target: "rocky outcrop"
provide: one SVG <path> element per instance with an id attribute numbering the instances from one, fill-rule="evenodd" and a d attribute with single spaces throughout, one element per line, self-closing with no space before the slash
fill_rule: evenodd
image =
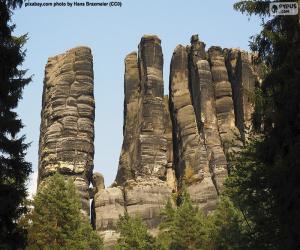
<path id="1" fill-rule="evenodd" d="M 138 157 L 139 143 L 139 121 L 141 101 L 140 94 L 140 79 L 137 54 L 138 53 L 134 52 L 125 57 L 125 64 L 124 87 L 124 111 L 123 138 L 123 142 L 122 149 L 119 162 L 119 166 L 116 178 L 116 182 L 119 184 L 125 183 L 125 181 L 134 177 L 138 167 L 137 162 L 133 161 Z"/>
<path id="2" fill-rule="evenodd" d="M 236 126 L 237 126 L 243 139 L 245 139 L 245 131 L 251 127 L 251 122 L 252 114 L 254 110 L 253 103 L 254 92 L 257 81 L 257 76 L 252 66 L 252 55 L 247 52 L 236 49 L 225 50 L 226 58 L 226 65 L 228 73 L 232 88 L 234 104 Z"/>
<path id="3" fill-rule="evenodd" d="M 218 124 L 219 132 L 221 140 L 225 153 L 229 152 L 233 145 L 237 143 L 235 139 L 239 132 L 235 125 L 235 121 L 234 108 L 233 102 L 231 85 L 228 79 L 228 73 L 225 65 L 225 61 L 223 53 L 221 47 L 213 46 L 208 50 L 209 60 L 211 66 L 211 70 L 214 87 L 215 93 L 216 111 L 216 115 Z"/>
<path id="4" fill-rule="evenodd" d="M 97 193 L 94 198 L 95 208 L 95 227 L 104 237 L 107 249 L 112 243 L 116 241 L 118 236 L 115 230 L 118 217 L 126 211 L 130 216 L 140 216 L 154 234 L 160 221 L 160 212 L 168 200 L 171 196 L 172 192 L 176 190 L 176 180 L 173 165 L 172 130 L 167 100 L 164 96 L 163 89 L 163 58 L 160 39 L 155 36 L 147 36 L 142 37 L 139 47 L 138 53 L 134 52 L 129 54 L 125 59 L 124 94 L 124 117 L 123 134 L 124 138 L 119 163 L 118 173 L 113 187 L 108 188 Z M 115 211 L 110 214 L 113 209 Z"/>
<path id="5" fill-rule="evenodd" d="M 191 46 L 189 49 L 189 60 L 190 84 L 190 89 L 197 120 L 199 132 L 204 141 L 205 147 L 206 145 L 207 155 L 211 176 L 217 192 L 219 193 L 222 187 L 223 182 L 227 175 L 227 163 L 219 132 L 219 130 L 216 113 L 215 87 L 213 84 L 211 70 L 205 51 L 205 44 L 199 40 L 198 35 L 193 35 L 191 39 Z"/>
<path id="6" fill-rule="evenodd" d="M 173 125 L 174 155 L 176 155 L 176 159 L 174 161 L 177 176 L 180 182 L 184 181 L 190 194 L 191 198 L 195 203 L 206 211 L 211 210 L 217 198 L 217 193 L 212 181 L 211 174 L 209 170 L 209 164 L 206 147 L 198 129 L 195 112 L 192 103 L 191 94 L 189 88 L 189 78 L 188 55 L 188 51 L 186 47 L 179 45 L 175 50 L 171 61 L 170 80 L 170 109 Z"/>
<path id="7" fill-rule="evenodd" d="M 38 181 L 39 183 L 49 176 L 56 172 L 63 174 L 68 178 L 72 178 L 80 194 L 84 211 L 89 215 L 89 194 L 88 190 L 92 175 L 94 150 L 94 108 L 95 110 L 93 91 L 93 60 L 91 50 L 86 47 L 77 47 L 57 56 L 49 58 L 45 71 L 42 105 L 39 148 L 39 174 Z"/>
<path id="8" fill-rule="evenodd" d="M 224 181 L 227 176 L 227 153 L 234 152 L 239 144 L 236 135 L 245 141 L 246 130 L 251 124 L 251 116 L 253 111 L 252 96 L 257 83 L 257 74 L 251 64 L 252 55 L 236 49 L 224 49 L 214 46 L 206 51 L 204 43 L 195 34 L 191 39 L 191 45 L 187 46 L 178 45 L 173 54 L 170 67 L 169 96 L 164 96 L 163 77 L 163 57 L 160 38 L 153 35 L 145 35 L 140 42 L 138 52 L 133 52 L 125 57 L 123 142 L 119 162 L 119 166 L 115 181 L 110 187 L 105 188 L 103 175 L 96 173 L 92 174 L 94 150 L 93 146 L 94 132 L 94 113 L 92 57 L 90 49 L 83 47 L 72 49 L 63 54 L 50 58 L 46 66 L 43 96 L 43 103 L 39 155 L 39 182 L 43 182 L 50 175 L 58 171 L 68 178 L 72 178 L 81 196 L 84 212 L 89 213 L 89 199 L 92 198 L 91 220 L 95 230 L 104 237 L 105 249 L 113 249 L 119 235 L 116 230 L 119 216 L 127 213 L 131 216 L 140 216 L 148 227 L 150 232 L 155 235 L 161 220 L 160 213 L 167 201 L 185 186 L 193 202 L 207 213 L 215 209 L 218 196 L 222 191 Z M 93 187 L 89 188 L 91 182 Z"/>

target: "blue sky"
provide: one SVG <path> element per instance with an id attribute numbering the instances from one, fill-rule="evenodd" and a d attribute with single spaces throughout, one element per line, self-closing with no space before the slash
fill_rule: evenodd
<path id="1" fill-rule="evenodd" d="M 18 25 L 14 33 L 18 35 L 28 33 L 29 39 L 26 45 L 27 56 L 23 66 L 29 70 L 29 74 L 34 74 L 33 82 L 25 88 L 23 98 L 17 110 L 26 127 L 21 131 L 27 135 L 27 142 L 31 142 L 31 146 L 28 151 L 27 160 L 32 162 L 34 173 L 29 184 L 29 191 L 34 192 L 36 184 L 36 175 L 38 160 L 38 147 L 42 91 L 44 68 L 48 57 L 61 53 L 68 49 L 82 44 L 91 47 L 94 59 L 94 75 L 96 110 L 95 133 L 95 153 L 94 170 L 104 174 L 106 185 L 110 185 L 115 179 L 122 142 L 123 108 L 123 83 L 124 59 L 127 54 L 136 49 L 141 37 L 145 34 L 156 34 L 161 38 L 164 57 L 164 68 L 165 94 L 167 94 L 168 86 L 169 65 L 173 50 L 179 44 L 188 44 L 192 34 L 197 34 L 205 42 L 208 48 L 213 45 L 218 45 L 224 47 L 237 47 L 248 50 L 249 37 L 260 30 L 259 20 L 253 17 L 249 20 L 246 16 L 233 10 L 233 0 L 208 1 L 201 0 L 122 0 L 123 6 L 114 8 L 104 7 L 47 7 L 43 8 L 35 7 L 26 7 L 16 10 L 12 20 Z M 95 2 L 98 0 L 89 0 Z"/>

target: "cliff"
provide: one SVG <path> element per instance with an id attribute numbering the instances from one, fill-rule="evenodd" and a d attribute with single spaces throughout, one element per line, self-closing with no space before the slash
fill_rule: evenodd
<path id="1" fill-rule="evenodd" d="M 92 225 L 104 238 L 106 248 L 113 248 L 118 237 L 116 227 L 119 216 L 126 212 L 132 216 L 140 216 L 147 225 L 151 233 L 156 234 L 160 220 L 160 212 L 167 202 L 185 185 L 193 202 L 207 213 L 215 208 L 218 196 L 222 190 L 224 181 L 227 175 L 227 153 L 234 152 L 241 143 L 236 136 L 244 140 L 246 135 L 245 130 L 251 126 L 251 116 L 253 112 L 252 96 L 257 83 L 257 78 L 252 62 L 251 54 L 237 49 L 224 49 L 214 46 L 205 51 L 205 45 L 196 35 L 192 36 L 190 46 L 178 45 L 175 49 L 171 60 L 169 81 L 169 96 L 164 96 L 163 69 L 163 56 L 160 39 L 153 35 L 146 35 L 141 40 L 137 52 L 133 52 L 125 57 L 123 141 L 115 183 L 105 189 L 103 176 L 98 173 L 92 174 L 93 160 L 93 135 L 94 109 L 92 57 L 88 48 L 82 47 L 70 50 L 64 54 L 49 59 L 46 68 L 44 87 L 40 145 L 39 182 L 43 181 L 53 172 L 58 171 L 68 178 L 73 178 L 82 198 L 84 211 L 88 211 L 89 198 L 93 198 L 91 211 Z M 92 190 L 88 189 L 90 183 L 94 184 Z"/>

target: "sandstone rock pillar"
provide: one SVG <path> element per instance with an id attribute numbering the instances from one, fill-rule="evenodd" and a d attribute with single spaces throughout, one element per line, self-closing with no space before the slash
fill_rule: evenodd
<path id="1" fill-rule="evenodd" d="M 216 115 L 218 124 L 219 132 L 225 153 L 229 152 L 234 144 L 236 143 L 236 136 L 239 132 L 235 125 L 235 119 L 233 102 L 231 85 L 228 79 L 228 75 L 227 70 L 225 66 L 225 61 L 223 53 L 221 47 L 216 46 L 212 46 L 208 51 L 214 88 L 216 105 Z"/>
<path id="2" fill-rule="evenodd" d="M 257 78 L 252 67 L 251 56 L 248 52 L 242 51 L 238 49 L 230 49 L 226 51 L 226 66 L 228 71 L 229 79 L 231 83 L 232 87 L 235 113 L 236 124 L 241 134 L 243 139 L 245 139 L 245 129 L 250 129 L 251 125 L 252 114 L 254 110 L 253 101 L 255 87 L 257 80 Z"/>
<path id="3" fill-rule="evenodd" d="M 207 155 L 207 152 L 203 141 L 200 136 L 197 125 L 196 117 L 192 103 L 189 87 L 188 53 L 187 48 L 181 45 L 178 45 L 175 50 L 171 61 L 170 80 L 170 111 L 172 119 L 173 127 L 174 155 L 175 156 L 174 161 L 177 177 L 186 184 L 192 200 L 197 205 L 207 211 L 211 210 L 215 205 L 217 195 L 216 190 L 212 182 Z"/>
<path id="4" fill-rule="evenodd" d="M 88 190 L 92 175 L 94 151 L 94 122 L 95 108 L 93 91 L 94 87 L 93 82 L 93 60 L 91 50 L 86 47 L 77 47 L 59 55 L 49 58 L 46 66 L 45 73 L 42 104 L 39 149 L 39 172 L 38 183 L 43 182 L 49 176 L 57 172 L 62 174 L 67 178 L 71 178 L 74 182 L 80 194 L 84 211 L 89 215 L 89 194 Z"/>

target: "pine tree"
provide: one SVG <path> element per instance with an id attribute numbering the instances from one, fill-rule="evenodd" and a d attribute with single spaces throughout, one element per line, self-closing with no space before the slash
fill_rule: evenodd
<path id="1" fill-rule="evenodd" d="M 120 217 L 119 221 L 117 225 L 117 231 L 120 232 L 120 237 L 116 246 L 116 250 L 155 250 L 160 249 L 156 243 L 154 238 L 148 233 L 147 228 L 143 223 L 141 219 L 137 217 L 130 217 L 126 212 L 125 215 Z"/>
<path id="2" fill-rule="evenodd" d="M 253 226 L 251 239 L 255 249 L 300 249 L 300 225 L 300 187 L 299 183 L 300 175 L 300 163 L 299 158 L 300 146 L 300 84 L 300 21 L 299 16 L 276 16 L 262 22 L 262 30 L 258 35 L 253 37 L 251 45 L 252 50 L 258 53 L 258 59 L 267 66 L 267 72 L 262 84 L 262 96 L 263 102 L 260 108 L 262 134 L 260 140 L 255 139 L 250 142 L 233 163 L 231 174 L 227 186 L 234 203 L 241 208 L 246 217 L 250 220 Z M 268 14 L 270 1 L 241 1 L 235 5 L 235 8 L 250 15 L 255 14 L 265 18 Z"/>
<path id="3" fill-rule="evenodd" d="M 37 194 L 34 199 L 33 204 L 34 210 L 27 216 L 28 228 L 28 245 L 27 249 L 61 249 L 59 250 L 68 249 L 92 249 L 90 250 L 102 249 L 103 245 L 102 239 L 93 231 L 89 222 L 83 216 L 81 212 L 81 205 L 79 197 L 76 192 L 75 186 L 71 180 L 66 181 L 63 176 L 56 174 L 54 176 L 50 177 L 45 181 L 44 186 L 40 187 Z"/>
<path id="4" fill-rule="evenodd" d="M 26 211 L 23 202 L 26 196 L 26 189 L 25 184 L 31 171 L 31 164 L 25 161 L 25 152 L 29 145 L 25 143 L 25 136 L 18 136 L 19 133 L 23 126 L 14 109 L 16 108 L 22 96 L 23 89 L 31 80 L 31 78 L 24 78 L 26 71 L 19 68 L 24 60 L 25 54 L 23 47 L 27 39 L 26 35 L 19 37 L 14 37 L 12 33 L 15 27 L 11 22 L 12 10 L 21 5 L 23 1 L 13 0 L 9 1 L 0 1 L 0 205 L 0 249 L 17 249 L 24 246 L 26 235 L 24 231 L 18 227 L 17 223 L 21 215 Z"/>
<path id="5" fill-rule="evenodd" d="M 162 245 L 167 249 L 177 250 L 178 249 L 184 250 L 209 249 L 208 228 L 206 217 L 198 207 L 194 207 L 187 192 L 183 191 L 181 198 L 180 196 L 181 204 L 175 209 L 171 202 L 168 202 L 165 208 L 162 212 L 162 216 L 163 220 L 160 226 L 160 233 L 158 237 L 160 240 Z"/>
<path id="6" fill-rule="evenodd" d="M 249 244 L 249 236 L 248 232 L 250 229 L 248 224 L 240 210 L 236 207 L 234 205 L 230 199 L 226 196 L 222 196 L 219 200 L 216 210 L 211 213 L 207 218 L 208 222 L 207 222 L 209 234 L 209 240 L 211 244 L 211 249 L 218 250 L 237 250 L 242 249 L 244 250 L 249 249 L 253 249 Z"/>

